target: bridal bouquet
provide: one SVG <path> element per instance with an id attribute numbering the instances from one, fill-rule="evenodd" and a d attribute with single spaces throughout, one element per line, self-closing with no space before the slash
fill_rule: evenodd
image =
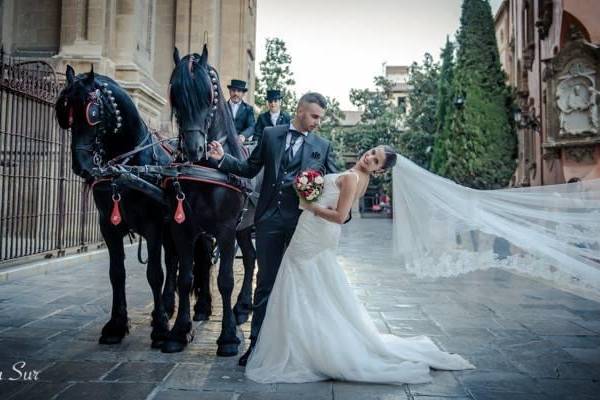
<path id="1" fill-rule="evenodd" d="M 318 170 L 309 169 L 297 175 L 294 181 L 294 187 L 300 197 L 309 202 L 316 201 L 323 191 L 324 183 L 324 179 L 322 175 Z"/>

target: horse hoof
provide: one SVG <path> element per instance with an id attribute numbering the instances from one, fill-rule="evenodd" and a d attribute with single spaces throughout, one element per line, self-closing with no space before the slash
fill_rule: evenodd
<path id="1" fill-rule="evenodd" d="M 195 312 L 193 318 L 194 321 L 208 321 L 209 319 L 209 314 L 202 312 Z"/>
<path id="2" fill-rule="evenodd" d="M 120 344 L 122 341 L 123 337 L 121 336 L 114 336 L 102 335 L 99 340 L 99 344 L 106 345 L 113 345 Z"/>
<path id="3" fill-rule="evenodd" d="M 177 341 L 168 340 L 168 341 L 163 342 L 161 349 L 162 353 L 175 353 L 183 351 L 187 345 L 187 343 L 184 343 Z"/>
<path id="4" fill-rule="evenodd" d="M 236 323 L 237 325 L 241 325 L 248 321 L 249 317 L 249 314 L 244 313 L 242 314 L 235 314 Z"/>
<path id="5" fill-rule="evenodd" d="M 238 353 L 239 344 L 223 344 L 225 345 L 220 345 L 218 346 L 217 355 L 223 357 L 229 357 L 236 356 Z"/>

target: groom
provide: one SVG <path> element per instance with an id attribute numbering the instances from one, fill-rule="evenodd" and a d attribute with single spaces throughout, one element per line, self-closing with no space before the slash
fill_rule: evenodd
<path id="1" fill-rule="evenodd" d="M 295 116 L 291 124 L 265 128 L 262 139 L 246 161 L 239 160 L 223 152 L 221 144 L 217 141 L 211 143 L 210 157 L 219 161 L 219 169 L 225 172 L 248 178 L 255 177 L 264 166 L 264 178 L 255 215 L 257 260 L 258 264 L 257 285 L 254 295 L 253 314 L 249 350 L 239 359 L 239 365 L 245 366 L 254 347 L 265 315 L 267 304 L 282 258 L 295 230 L 300 213 L 298 197 L 292 185 L 295 177 L 298 173 L 307 169 L 314 169 L 329 173 L 336 172 L 334 156 L 330 142 L 312 133 L 320 124 L 326 111 L 326 100 L 320 93 L 307 93 L 300 98 Z"/>

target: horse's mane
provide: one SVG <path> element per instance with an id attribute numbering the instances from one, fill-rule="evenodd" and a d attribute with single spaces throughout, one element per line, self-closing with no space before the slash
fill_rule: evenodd
<path id="1" fill-rule="evenodd" d="M 231 112 L 230 108 L 226 103 L 222 92 L 220 84 L 217 84 L 217 92 L 219 95 L 218 108 L 218 112 L 216 116 L 221 116 L 221 124 L 223 125 L 223 129 L 219 129 L 218 126 L 213 129 L 217 131 L 217 135 L 221 131 L 226 135 L 227 141 L 224 146 L 224 151 L 236 158 L 241 159 L 242 155 L 241 148 L 238 141 L 238 137 Z M 220 83 L 220 79 L 216 70 L 213 69 L 217 77 L 217 81 Z M 219 118 L 216 118 L 215 122 L 219 122 Z"/>
<path id="2" fill-rule="evenodd" d="M 225 147 L 228 153 L 237 158 L 241 158 L 241 152 L 231 114 L 226 104 L 220 87 L 218 74 L 214 68 L 208 64 L 202 65 L 199 61 L 201 56 L 196 53 L 183 57 L 172 72 L 170 82 L 171 86 L 169 95 L 172 106 L 172 114 L 181 125 L 193 120 L 193 114 L 199 110 L 212 107 L 211 96 L 213 89 L 209 71 L 213 71 L 217 79 L 217 87 L 214 92 L 219 96 L 213 124 L 209 131 L 209 140 L 215 140 L 224 135 L 228 138 Z M 177 93 L 177 98 L 172 94 Z"/>
<path id="3" fill-rule="evenodd" d="M 172 115 L 181 123 L 185 123 L 193 120 L 193 114 L 198 110 L 210 107 L 210 92 L 211 94 L 210 79 L 206 76 L 200 77 L 199 71 L 206 75 L 206 71 L 194 61 L 195 54 L 185 56 L 176 66 L 171 75 L 170 81 L 171 87 L 169 95 L 172 106 Z M 196 64 L 191 67 L 194 77 L 190 72 L 190 64 Z M 178 93 L 176 98 L 171 94 Z"/>

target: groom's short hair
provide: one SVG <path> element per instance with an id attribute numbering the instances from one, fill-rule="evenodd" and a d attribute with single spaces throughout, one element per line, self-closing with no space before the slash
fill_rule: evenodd
<path id="1" fill-rule="evenodd" d="M 298 107 L 304 104 L 311 103 L 315 103 L 319 105 L 322 109 L 326 109 L 327 107 L 327 101 L 325 97 L 319 93 L 315 92 L 308 92 L 301 97 L 298 103 Z"/>

